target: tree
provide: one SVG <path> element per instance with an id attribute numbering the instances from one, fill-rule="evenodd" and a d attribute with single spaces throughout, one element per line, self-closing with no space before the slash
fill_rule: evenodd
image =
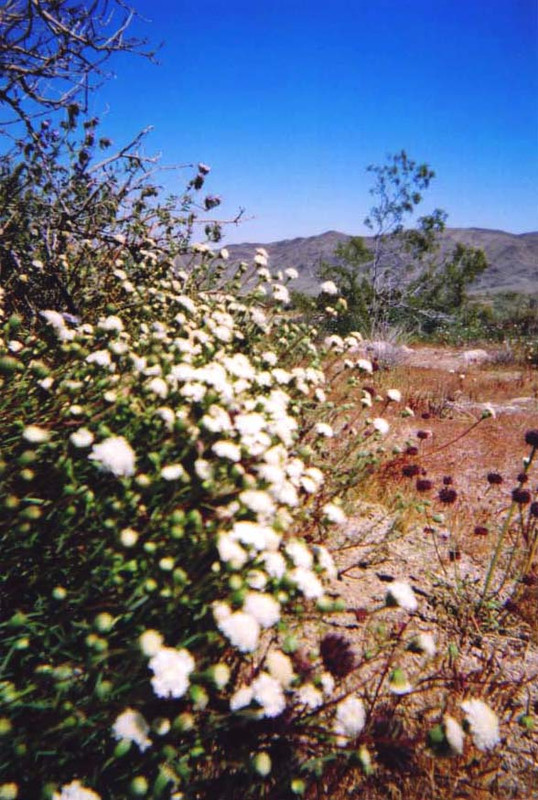
<path id="1" fill-rule="evenodd" d="M 377 199 L 364 223 L 372 232 L 371 246 L 367 249 L 362 239 L 354 237 L 335 251 L 338 261 L 336 265 L 322 265 L 319 276 L 334 280 L 348 304 L 347 315 L 340 316 L 339 325 L 344 330 L 359 326 L 370 335 L 378 335 L 387 324 L 402 323 L 430 331 L 442 320 L 447 320 L 466 301 L 466 287 L 488 266 L 483 251 L 457 244 L 452 253 L 442 253 L 440 235 L 445 230 L 446 213 L 439 208 L 417 219 L 415 227 L 406 229 L 405 224 L 414 214 L 435 175 L 428 165 L 415 162 L 403 151 L 389 157 L 388 163 L 381 166 L 369 166 L 367 170 L 376 177 L 370 193 Z"/>
<path id="2" fill-rule="evenodd" d="M 145 130 L 125 145 L 115 149 L 110 139 L 99 132 L 99 119 L 87 115 L 87 96 L 106 76 L 105 65 L 118 52 L 152 57 L 142 40 L 126 36 L 135 12 L 119 0 L 95 0 L 89 3 L 66 0 L 9 0 L 0 12 L 0 281 L 6 292 L 5 307 L 31 317 L 41 308 L 53 308 L 73 314 L 108 298 L 117 246 L 126 246 L 132 255 L 133 277 L 146 257 L 148 242 L 167 268 L 190 236 L 199 213 L 218 207 L 220 199 L 212 195 L 196 200 L 210 169 L 201 163 L 183 194 L 164 199 L 155 178 L 159 160 L 143 153 Z M 206 221 L 205 234 L 215 241 L 221 236 L 218 223 Z"/>

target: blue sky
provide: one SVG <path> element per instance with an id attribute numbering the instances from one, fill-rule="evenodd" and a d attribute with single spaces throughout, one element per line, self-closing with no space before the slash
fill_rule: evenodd
<path id="1" fill-rule="evenodd" d="M 155 126 L 146 149 L 160 151 L 166 164 L 208 163 L 212 168 L 207 190 L 222 197 L 221 217 L 233 217 L 244 206 L 246 222 L 227 231 L 227 241 L 269 241 L 317 234 L 330 229 L 359 234 L 367 232 L 362 223 L 371 206 L 369 164 L 383 164 L 387 155 L 405 149 L 411 158 L 430 164 L 437 176 L 424 198 L 423 213 L 439 206 L 448 212 L 451 227 L 478 226 L 520 232 L 538 229 L 538 4 L 532 0 L 249 0 L 131 0 L 142 17 L 135 30 L 161 46 L 158 66 L 135 58 L 120 58 L 113 64 L 116 75 L 93 99 L 94 110 L 103 112 L 104 130 L 120 143 L 146 125 Z M 166 187 L 181 192 L 183 178 L 167 175 Z"/>

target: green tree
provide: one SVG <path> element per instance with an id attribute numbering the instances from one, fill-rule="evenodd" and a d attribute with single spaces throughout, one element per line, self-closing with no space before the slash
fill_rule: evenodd
<path id="1" fill-rule="evenodd" d="M 442 252 L 440 235 L 444 232 L 447 214 L 439 208 L 417 219 L 414 227 L 406 228 L 404 224 L 412 218 L 435 174 L 428 165 L 415 163 L 403 150 L 389 158 L 386 165 L 367 167 L 376 178 L 371 193 L 376 201 L 364 223 L 372 232 L 371 245 L 367 248 L 361 238 L 354 237 L 336 249 L 337 264 L 323 264 L 319 272 L 320 278 L 333 280 L 348 303 L 347 313 L 340 316 L 337 324 L 342 331 L 358 327 L 370 335 L 381 335 L 385 326 L 397 323 L 429 331 L 458 312 L 466 301 L 466 287 L 488 266 L 483 251 L 458 243 L 450 253 Z"/>

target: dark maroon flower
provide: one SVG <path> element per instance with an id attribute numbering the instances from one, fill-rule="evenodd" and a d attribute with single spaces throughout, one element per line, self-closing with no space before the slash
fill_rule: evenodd
<path id="1" fill-rule="evenodd" d="M 531 502 L 531 496 L 529 491 L 518 488 L 515 488 L 512 492 L 512 501 L 520 505 L 525 505 Z"/>
<path id="2" fill-rule="evenodd" d="M 362 389 L 373 397 L 377 394 L 376 388 L 368 385 L 367 386 L 363 386 Z"/>
<path id="3" fill-rule="evenodd" d="M 344 636 L 337 634 L 327 634 L 321 642 L 320 649 L 320 653 L 324 667 L 328 671 L 336 678 L 345 678 L 354 668 L 356 664 L 355 654 L 350 643 Z"/>
<path id="4" fill-rule="evenodd" d="M 504 608 L 511 613 L 516 613 L 519 611 L 519 607 L 517 603 L 512 600 L 513 599 L 508 598 L 505 602 L 504 604 Z"/>
<path id="5" fill-rule="evenodd" d="M 532 587 L 538 585 L 538 576 L 534 573 L 526 573 L 522 578 L 522 582 L 524 585 Z"/>
<path id="6" fill-rule="evenodd" d="M 487 480 L 490 485 L 499 485 L 503 483 L 503 479 L 501 475 L 499 473 L 491 472 L 487 474 Z"/>
<path id="7" fill-rule="evenodd" d="M 461 552 L 458 547 L 449 551 L 449 560 L 452 562 L 457 561 L 461 559 Z"/>
<path id="8" fill-rule="evenodd" d="M 402 474 L 406 477 L 413 477 L 420 474 L 420 467 L 415 464 L 410 464 L 408 465 L 404 465 L 402 469 Z"/>
<path id="9" fill-rule="evenodd" d="M 538 448 L 538 429 L 531 429 L 525 433 L 525 443 L 535 448 Z"/>
<path id="10" fill-rule="evenodd" d="M 357 608 L 353 610 L 356 618 L 359 623 L 365 622 L 367 618 L 369 613 L 367 609 L 365 608 Z"/>
<path id="11" fill-rule="evenodd" d="M 452 488 L 445 487 L 439 491 L 438 497 L 441 502 L 446 504 L 450 504 L 454 503 L 457 498 L 457 492 Z"/>
<path id="12" fill-rule="evenodd" d="M 419 450 L 416 446 L 408 446 L 406 449 L 405 453 L 410 456 L 414 456 L 418 454 Z"/>
<path id="13" fill-rule="evenodd" d="M 431 418 L 431 414 L 429 412 L 425 412 L 421 414 L 421 418 L 425 420 L 427 420 Z"/>
<path id="14" fill-rule="evenodd" d="M 444 476 L 443 479 L 443 484 L 446 486 L 451 485 L 453 482 L 453 480 L 451 476 Z"/>
<path id="15" fill-rule="evenodd" d="M 538 502 L 536 501 L 531 504 L 529 511 L 530 515 L 534 517 L 538 517 Z"/>
<path id="16" fill-rule="evenodd" d="M 430 438 L 432 432 L 423 430 L 419 430 L 416 435 L 420 440 L 424 440 Z"/>
<path id="17" fill-rule="evenodd" d="M 416 481 L 416 487 L 417 491 L 422 492 L 430 491 L 433 487 L 433 483 L 430 479 L 421 478 Z"/>
<path id="18" fill-rule="evenodd" d="M 309 658 L 306 649 L 300 648 L 293 653 L 292 659 L 294 667 L 298 674 L 307 679 L 312 673 L 314 668 L 312 662 Z"/>
<path id="19" fill-rule="evenodd" d="M 476 525 L 474 529 L 474 533 L 475 535 L 484 536 L 488 535 L 489 532 L 487 527 L 482 525 Z"/>
<path id="20" fill-rule="evenodd" d="M 517 481 L 521 484 L 526 484 L 528 481 L 528 476 L 526 473 L 522 472 L 520 473 L 519 473 L 517 477 Z"/>

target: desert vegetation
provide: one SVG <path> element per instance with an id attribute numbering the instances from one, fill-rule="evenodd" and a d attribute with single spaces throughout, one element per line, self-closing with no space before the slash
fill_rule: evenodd
<path id="1" fill-rule="evenodd" d="M 145 53 L 143 44 L 126 38 L 131 12 L 120 3 L 33 2 L 8 2 L 0 13 L 2 80 L 0 101 L 13 115 L 3 128 L 0 167 L 0 388 L 1 628 L 0 795 L 1 799 L 116 800 L 134 796 L 167 800 L 385 797 L 440 798 L 530 797 L 535 775 L 538 501 L 536 470 L 538 379 L 531 358 L 490 349 L 485 360 L 451 348 L 454 366 L 440 364 L 449 351 L 414 350 L 371 340 L 346 323 L 350 300 L 329 275 L 322 281 L 316 314 L 321 326 L 289 309 L 295 270 L 274 271 L 262 247 L 251 263 L 230 268 L 227 248 L 219 247 L 218 197 L 203 194 L 210 170 L 204 163 L 189 168 L 183 196 L 163 199 L 139 140 L 115 150 L 95 119 L 86 116 L 83 99 L 108 56 L 120 50 Z M 384 325 L 393 285 L 372 296 L 371 320 Z"/>

